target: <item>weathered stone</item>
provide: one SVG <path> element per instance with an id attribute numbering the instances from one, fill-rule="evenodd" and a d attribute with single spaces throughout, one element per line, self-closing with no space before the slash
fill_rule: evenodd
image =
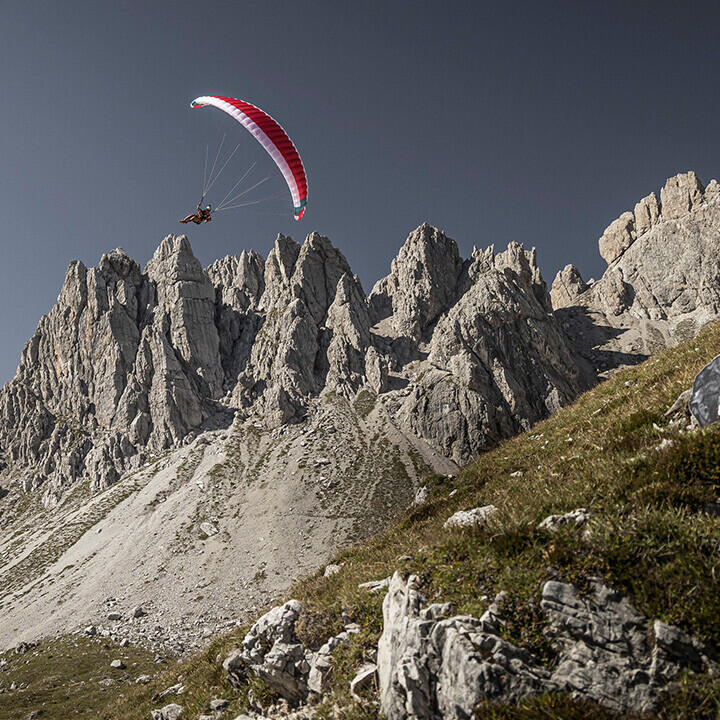
<path id="1" fill-rule="evenodd" d="M 484 700 L 516 702 L 527 696 L 550 688 L 549 673 L 525 651 L 506 642 L 495 634 L 495 629 L 480 620 L 465 615 L 441 620 L 448 607 L 434 605 L 424 608 L 424 598 L 416 591 L 417 578 L 412 576 L 405 582 L 396 572 L 383 605 L 383 633 L 378 644 L 378 673 L 381 707 L 389 720 L 428 719 L 458 720 L 472 716 L 474 707 Z"/>
<path id="2" fill-rule="evenodd" d="M 651 712 L 656 709 L 661 689 L 684 669 L 696 671 L 714 671 L 714 666 L 700 645 L 676 628 L 656 622 L 650 634 L 648 620 L 638 613 L 626 599 L 600 583 L 595 583 L 590 596 L 584 596 L 572 585 L 549 581 L 543 586 L 541 606 L 548 619 L 548 631 L 561 655 L 551 678 L 559 688 L 596 701 L 613 710 L 624 711 Z"/>
<path id="3" fill-rule="evenodd" d="M 622 255 L 631 245 L 634 241 L 636 236 L 634 227 L 635 219 L 632 212 L 624 212 L 621 216 L 610 224 L 605 230 L 599 241 L 599 251 L 604 260 L 610 265 Z"/>
<path id="4" fill-rule="evenodd" d="M 621 365 L 634 363 L 663 348 L 688 340 L 699 332 L 707 323 L 720 316 L 720 244 L 718 232 L 720 225 L 720 206 L 717 183 L 710 183 L 708 193 L 703 197 L 702 186 L 693 172 L 669 178 L 661 194 L 660 213 L 656 218 L 655 201 L 651 195 L 639 202 L 633 220 L 634 241 L 617 257 L 602 277 L 571 306 L 560 308 L 558 312 L 576 350 L 591 360 L 598 371 L 605 372 Z"/>
<path id="5" fill-rule="evenodd" d="M 690 211 L 703 200 L 703 187 L 693 170 L 686 173 L 681 173 L 668 179 L 661 191 L 661 211 L 663 221 L 681 217 Z"/>
<path id="6" fill-rule="evenodd" d="M 291 600 L 282 605 L 275 607 L 259 619 L 244 638 L 242 648 L 235 651 L 225 659 L 223 666 L 233 684 L 240 684 L 248 671 L 253 672 L 284 698 L 290 702 L 297 703 L 303 700 L 307 693 L 307 677 L 310 667 L 305 657 L 305 650 L 298 640 L 295 631 L 295 623 L 303 606 L 298 600 Z"/>
<path id="7" fill-rule="evenodd" d="M 419 488 L 416 492 L 413 501 L 413 505 L 420 505 L 424 504 L 427 500 L 429 493 L 428 487 L 424 485 Z"/>
<path id="8" fill-rule="evenodd" d="M 387 307 L 392 308 L 393 323 L 398 334 L 405 335 L 417 340 L 440 315 L 453 298 L 462 266 L 456 242 L 425 222 L 410 235 L 392 263 L 391 274 L 376 284 L 369 299 L 376 319 Z"/>
<path id="9" fill-rule="evenodd" d="M 208 538 L 218 534 L 219 530 L 216 526 L 209 522 L 204 522 L 200 524 L 200 529 L 204 536 Z"/>
<path id="10" fill-rule="evenodd" d="M 378 671 L 381 707 L 389 720 L 439 720 L 468 718 L 480 702 L 515 703 L 532 694 L 563 691 L 598 702 L 614 711 L 654 712 L 662 690 L 684 670 L 715 673 L 715 667 L 703 645 L 676 628 L 656 621 L 650 630 L 648 620 L 636 612 L 629 602 L 605 586 L 595 582 L 590 596 L 582 595 L 574 586 L 552 581 L 543 586 L 541 606 L 548 620 L 547 630 L 559 654 L 551 672 L 524 650 L 510 644 L 499 636 L 502 594 L 480 620 L 466 616 L 449 617 L 449 605 L 426 605 L 417 588 L 419 580 L 414 575 L 405 580 L 396 572 L 383 605 L 383 633 L 378 644 Z"/>
<path id="11" fill-rule="evenodd" d="M 493 505 L 484 506 L 465 511 L 458 511 L 445 521 L 443 527 L 446 529 L 458 528 L 481 527 L 487 525 L 497 512 L 497 508 Z"/>
<path id="12" fill-rule="evenodd" d="M 586 291 L 588 286 L 583 280 L 578 269 L 573 264 L 568 264 L 561 270 L 557 274 L 552 284 L 550 294 L 553 309 L 556 309 L 574 305 L 579 295 Z"/>
<path id="13" fill-rule="evenodd" d="M 660 213 L 658 203 L 655 193 L 651 193 L 636 204 L 634 210 L 634 227 L 636 235 L 639 236 L 651 229 L 657 223 Z"/>
<path id="14" fill-rule="evenodd" d="M 358 693 L 363 690 L 372 686 L 376 680 L 377 676 L 377 666 L 373 664 L 366 664 L 361 667 L 353 678 L 350 683 L 350 690 L 352 697 L 361 703 L 363 699 Z"/>
<path id="15" fill-rule="evenodd" d="M 463 263 L 453 240 L 426 224 L 411 233 L 392 265 L 392 272 L 367 298 L 341 253 L 324 237 L 312 232 L 302 245 L 280 235 L 266 262 L 253 251 L 218 260 L 203 272 L 185 236 L 167 236 L 143 271 L 120 249 L 104 255 L 96 269 L 72 262 L 56 305 L 41 322 L 24 352 L 16 377 L 0 392 L 0 453 L 29 492 L 41 486 L 45 504 L 52 507 L 78 478 L 89 477 L 93 491 L 103 489 L 143 463 L 147 454 L 178 446 L 199 434 L 213 413 L 235 410 L 259 414 L 269 429 L 302 419 L 315 399 L 332 392 L 353 401 L 357 392 L 368 387 L 383 404 L 392 386 L 409 388 L 394 416 L 402 431 L 420 437 L 457 461 L 465 461 L 490 444 L 547 415 L 587 386 L 591 379 L 579 370 L 560 328 L 550 314 L 550 300 L 533 252 L 513 242 L 505 253 L 477 252 Z M 426 369 L 416 375 L 403 373 L 406 363 L 423 358 L 417 343 L 422 338 L 430 343 Z M 393 314 L 386 329 L 371 330 L 381 306 Z"/>
<path id="16" fill-rule="evenodd" d="M 358 588 L 361 589 L 367 590 L 369 593 L 374 594 L 381 592 L 389 587 L 390 577 L 384 579 L 375 581 L 369 581 L 358 585 Z"/>
<path id="17" fill-rule="evenodd" d="M 563 527 L 570 525 L 577 527 L 581 527 L 587 523 L 591 514 L 586 508 L 579 508 L 564 514 L 559 514 L 551 515 L 546 518 L 538 525 L 538 529 L 550 532 L 555 532 Z"/>
<path id="18" fill-rule="evenodd" d="M 160 709 L 151 710 L 152 720 L 177 720 L 183 716 L 183 707 L 177 704 L 169 704 Z"/>

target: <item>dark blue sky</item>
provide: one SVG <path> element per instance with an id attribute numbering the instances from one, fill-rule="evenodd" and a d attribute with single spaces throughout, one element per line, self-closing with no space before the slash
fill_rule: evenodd
<path id="1" fill-rule="evenodd" d="M 411 230 L 426 219 L 456 238 L 465 256 L 475 245 L 503 247 L 512 239 L 536 247 L 547 282 L 568 261 L 578 265 L 586 278 L 603 273 L 596 240 L 608 223 L 675 173 L 694 168 L 704 182 L 720 174 L 718 5 L 714 3 L 550 2 L 430 2 L 246 1 L 220 2 L 0 0 L 0 86 L 4 95 L 0 125 L 0 240 L 4 258 L 0 268 L 0 382 L 13 374 L 22 346 L 57 296 L 69 260 L 78 258 L 94 266 L 102 253 L 119 245 L 144 265 L 164 235 L 183 229 L 176 221 L 196 203 L 206 148 L 224 130 L 242 146 L 218 185 L 218 200 L 251 161 L 258 160 L 257 180 L 273 168 L 231 119 L 214 110 L 190 111 L 189 101 L 200 94 L 225 94 L 249 100 L 276 116 L 295 140 L 309 175 L 309 207 L 301 223 L 292 221 L 289 196 L 217 217 L 211 225 L 187 231 L 202 263 L 249 247 L 266 254 L 279 231 L 299 239 L 318 229 L 342 249 L 369 292 Z M 284 191 L 278 172 L 254 197 Z"/>

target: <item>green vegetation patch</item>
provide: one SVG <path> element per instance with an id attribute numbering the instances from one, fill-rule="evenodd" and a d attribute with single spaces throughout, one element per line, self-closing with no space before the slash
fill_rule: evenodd
<path id="1" fill-rule="evenodd" d="M 142 648 L 134 647 L 121 648 L 108 639 L 87 638 L 80 636 L 65 636 L 58 639 L 46 640 L 22 655 L 10 651 L 1 656 L 8 664 L 0 675 L 0 720 L 24 720 L 31 712 L 40 711 L 42 720 L 75 717 L 98 718 L 108 704 L 116 700 L 119 695 L 135 688 L 135 680 L 142 674 L 152 675 L 159 672 L 152 653 Z M 126 669 L 112 669 L 109 664 L 115 659 L 123 660 Z M 14 683 L 17 689 L 9 690 Z"/>

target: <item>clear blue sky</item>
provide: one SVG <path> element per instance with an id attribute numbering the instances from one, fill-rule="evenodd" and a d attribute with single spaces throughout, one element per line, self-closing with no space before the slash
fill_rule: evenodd
<path id="1" fill-rule="evenodd" d="M 455 238 L 466 256 L 475 245 L 503 247 L 512 239 L 537 248 L 547 282 L 568 261 L 578 265 L 586 278 L 603 272 L 596 241 L 607 224 L 674 173 L 694 168 L 705 182 L 720 173 L 719 9 L 716 3 L 537 1 L 528 2 L 322 1 L 143 2 L 0 0 L 0 86 L 4 95 L 0 120 L 0 309 L 0 382 L 12 376 L 22 347 L 57 296 L 68 262 L 75 258 L 94 266 L 102 253 L 120 245 L 144 265 L 164 235 L 183 229 L 176 221 L 196 203 L 207 142 L 214 144 L 223 128 L 242 145 L 226 174 L 229 182 L 255 159 L 261 174 L 269 170 L 254 144 L 244 141 L 230 119 L 213 110 L 190 111 L 189 101 L 200 94 L 225 94 L 249 100 L 270 112 L 293 135 L 309 175 L 309 206 L 304 220 L 295 224 L 282 201 L 219 216 L 211 225 L 188 230 L 195 252 L 205 265 L 220 256 L 252 247 L 266 255 L 278 231 L 299 239 L 318 229 L 342 249 L 369 292 L 411 230 L 426 219 Z M 278 176 L 267 183 L 270 194 L 284 190 Z"/>

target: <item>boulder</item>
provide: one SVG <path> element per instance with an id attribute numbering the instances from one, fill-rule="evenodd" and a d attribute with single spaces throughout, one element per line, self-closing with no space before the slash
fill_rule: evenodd
<path id="1" fill-rule="evenodd" d="M 241 648 L 233 652 L 222 662 L 232 684 L 240 685 L 249 670 L 290 703 L 297 704 L 307 696 L 307 678 L 310 668 L 305 656 L 305 649 L 299 641 L 295 631 L 295 624 L 303 605 L 298 600 L 292 600 L 274 608 L 260 618 L 253 626 L 245 637 Z"/>
<path id="2" fill-rule="evenodd" d="M 689 409 L 701 427 L 705 427 L 716 422 L 720 419 L 720 354 L 704 367 L 695 377 L 689 401 Z"/>

